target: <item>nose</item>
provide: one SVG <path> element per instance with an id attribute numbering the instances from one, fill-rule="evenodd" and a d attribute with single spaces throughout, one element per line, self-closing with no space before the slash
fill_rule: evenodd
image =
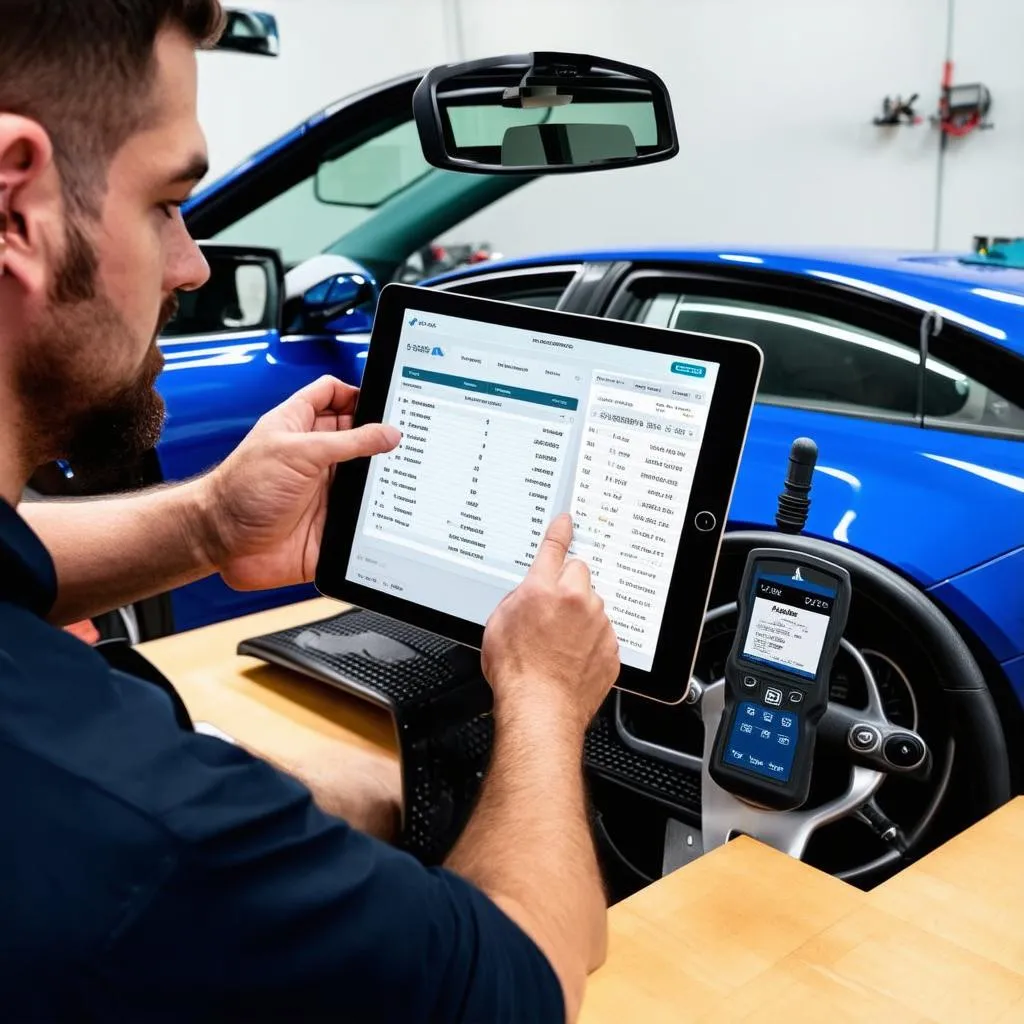
<path id="1" fill-rule="evenodd" d="M 197 243 L 189 234 L 185 226 L 181 224 L 179 237 L 169 260 L 168 271 L 167 291 L 195 291 L 209 280 L 211 272 L 207 261 Z"/>

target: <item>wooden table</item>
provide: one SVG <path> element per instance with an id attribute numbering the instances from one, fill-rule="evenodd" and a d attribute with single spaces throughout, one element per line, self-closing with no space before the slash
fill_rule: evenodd
<path id="1" fill-rule="evenodd" d="M 235 653 L 238 643 L 245 639 L 338 614 L 348 606 L 321 598 L 268 611 L 145 644 L 141 650 L 174 684 L 196 721 L 209 722 L 253 749 L 289 763 L 297 753 L 306 755 L 318 748 L 342 742 L 397 756 L 397 742 L 391 717 L 383 710 L 302 676 Z"/>
<path id="2" fill-rule="evenodd" d="M 1007 1024 L 1024 1021 L 1024 797 L 1008 805 L 868 894 L 745 837 L 697 860 L 611 909 L 609 960 L 591 979 L 581 1018 L 584 1024 L 723 1022 L 953 1024 Z M 270 757 L 335 749 L 339 741 L 394 755 L 397 747 L 390 719 L 383 711 L 327 687 L 234 653 L 240 639 L 336 614 L 344 606 L 323 599 L 279 609 L 145 645 L 145 654 L 172 679 L 196 719 L 207 721 Z"/>

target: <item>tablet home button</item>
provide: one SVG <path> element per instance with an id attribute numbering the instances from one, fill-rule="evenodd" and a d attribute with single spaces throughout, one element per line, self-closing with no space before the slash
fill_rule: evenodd
<path id="1" fill-rule="evenodd" d="M 697 529 L 701 532 L 710 532 L 715 529 L 717 522 L 716 516 L 708 511 L 700 511 L 695 515 L 694 523 Z"/>

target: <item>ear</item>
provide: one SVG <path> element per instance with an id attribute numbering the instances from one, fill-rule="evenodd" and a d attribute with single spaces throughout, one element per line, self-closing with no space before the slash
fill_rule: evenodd
<path id="1" fill-rule="evenodd" d="M 16 115 L 0 113 L 0 277 L 14 278 L 28 291 L 35 292 L 46 287 L 52 261 L 60 250 L 64 209 L 59 176 L 53 158 L 53 146 L 48 134 L 42 126 L 33 120 Z"/>

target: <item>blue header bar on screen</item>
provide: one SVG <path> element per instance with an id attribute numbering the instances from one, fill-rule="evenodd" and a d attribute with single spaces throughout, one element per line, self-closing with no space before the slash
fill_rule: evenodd
<path id="1" fill-rule="evenodd" d="M 407 366 L 401 371 L 404 378 L 421 381 L 427 383 L 455 388 L 461 390 L 574 411 L 578 410 L 578 400 L 575 398 L 520 388 L 503 384 L 436 372 Z"/>

